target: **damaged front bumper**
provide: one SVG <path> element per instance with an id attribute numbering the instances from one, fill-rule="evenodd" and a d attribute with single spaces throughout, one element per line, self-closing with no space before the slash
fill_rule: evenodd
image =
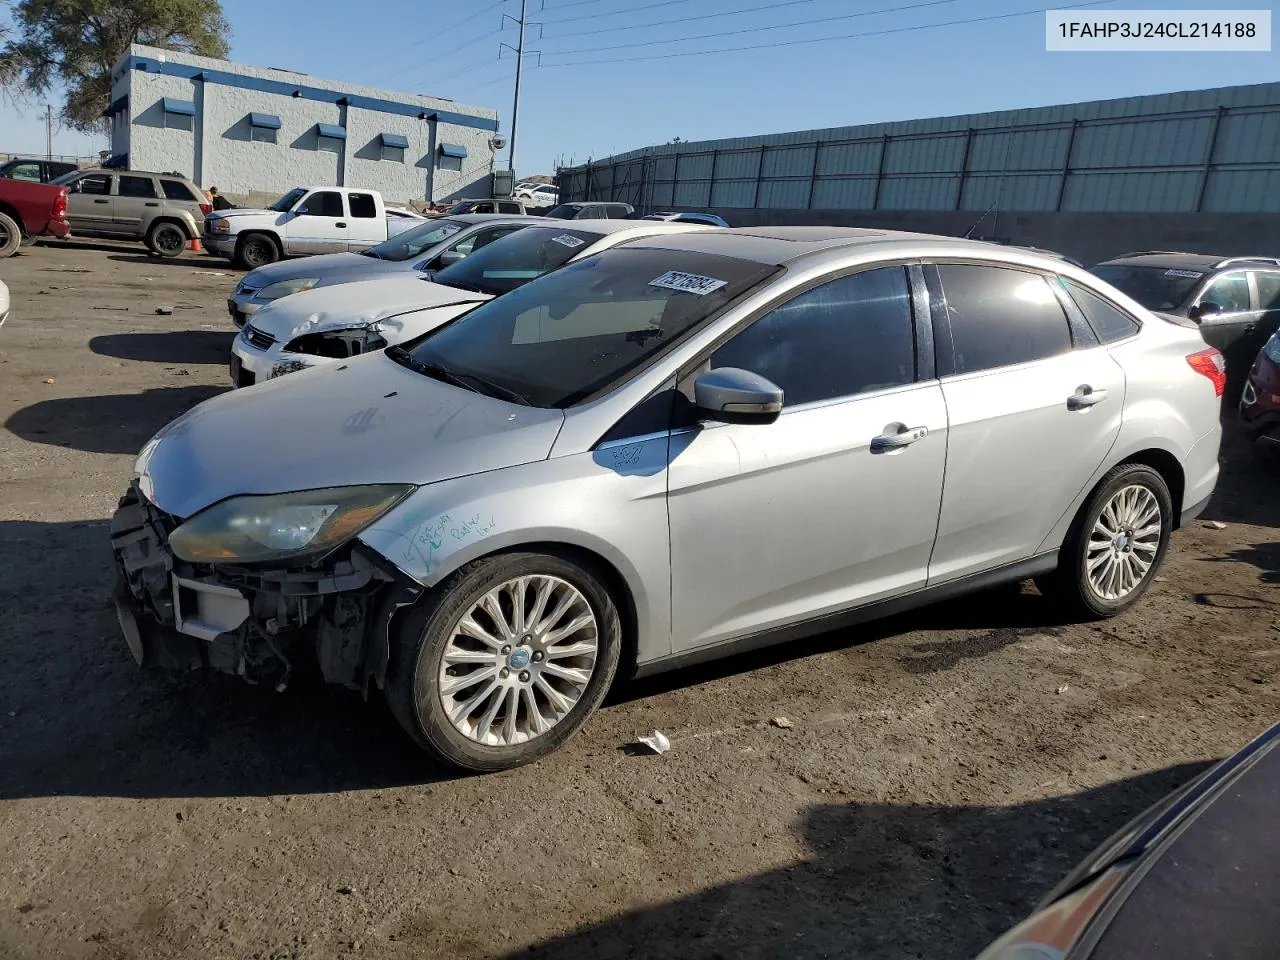
<path id="1" fill-rule="evenodd" d="M 369 680 L 382 687 L 389 658 L 391 624 L 398 611 L 417 600 L 423 591 L 358 543 L 346 546 L 311 566 L 279 568 L 189 564 L 177 558 L 168 547 L 168 536 L 181 522 L 148 502 L 134 486 L 122 499 L 111 523 L 111 543 L 117 574 L 115 597 L 117 613 L 124 638 L 139 665 L 179 670 L 210 669 L 282 687 L 301 658 L 314 657 L 326 681 L 368 692 Z"/>

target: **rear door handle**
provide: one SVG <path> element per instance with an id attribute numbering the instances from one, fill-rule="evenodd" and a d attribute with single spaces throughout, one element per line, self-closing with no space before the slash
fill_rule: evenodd
<path id="1" fill-rule="evenodd" d="M 1107 397 L 1107 389 L 1100 388 L 1096 389 L 1086 386 L 1081 386 L 1067 401 L 1068 410 L 1077 411 L 1090 408 L 1104 401 Z"/>
<path id="2" fill-rule="evenodd" d="M 158 207 L 161 205 L 157 202 L 146 202 L 144 205 L 147 207 Z"/>
<path id="3" fill-rule="evenodd" d="M 927 427 L 922 427 L 911 428 L 895 434 L 883 434 L 872 439 L 870 446 L 872 453 L 890 451 L 905 448 L 925 438 L 929 432 Z"/>
<path id="4" fill-rule="evenodd" d="M 344 222 L 337 222 L 336 224 L 335 222 L 335 227 L 342 228 L 346 228 L 347 226 L 348 225 Z"/>
<path id="5" fill-rule="evenodd" d="M 93 203 L 100 204 L 108 204 L 110 201 L 106 199 L 95 199 Z"/>

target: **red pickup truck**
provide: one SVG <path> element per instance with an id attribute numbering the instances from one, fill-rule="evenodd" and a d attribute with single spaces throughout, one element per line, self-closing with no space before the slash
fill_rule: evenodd
<path id="1" fill-rule="evenodd" d="M 70 226 L 66 218 L 68 190 L 61 186 L 0 178 L 0 260 L 15 253 L 24 239 L 45 236 L 66 237 L 70 232 Z"/>

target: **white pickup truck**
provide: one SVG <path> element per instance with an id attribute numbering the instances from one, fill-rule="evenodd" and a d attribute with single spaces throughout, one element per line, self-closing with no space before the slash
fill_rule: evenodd
<path id="1" fill-rule="evenodd" d="M 202 241 L 207 252 L 227 258 L 247 269 L 255 269 L 286 257 L 362 251 L 418 224 L 420 220 L 390 215 L 378 190 L 332 187 L 295 187 L 266 209 L 232 208 L 212 213 L 205 218 Z"/>

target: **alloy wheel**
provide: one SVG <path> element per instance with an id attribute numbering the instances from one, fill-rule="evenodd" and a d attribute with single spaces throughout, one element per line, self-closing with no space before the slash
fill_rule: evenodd
<path id="1" fill-rule="evenodd" d="M 1163 527 L 1160 505 L 1154 493 L 1146 486 L 1134 484 L 1122 488 L 1109 499 L 1098 515 L 1090 533 L 1085 559 L 1086 571 L 1091 587 L 1100 598 L 1109 601 L 1122 600 L 1141 586 L 1150 572 L 1159 552 Z"/>
<path id="2" fill-rule="evenodd" d="M 597 615 L 581 591 L 564 579 L 547 575 L 530 575 L 512 578 L 484 593 L 456 623 L 441 660 L 437 689 L 450 723 L 468 739 L 486 746 L 506 747 L 528 742 L 542 736 L 566 718 L 585 693 L 595 671 L 600 641 Z"/>

